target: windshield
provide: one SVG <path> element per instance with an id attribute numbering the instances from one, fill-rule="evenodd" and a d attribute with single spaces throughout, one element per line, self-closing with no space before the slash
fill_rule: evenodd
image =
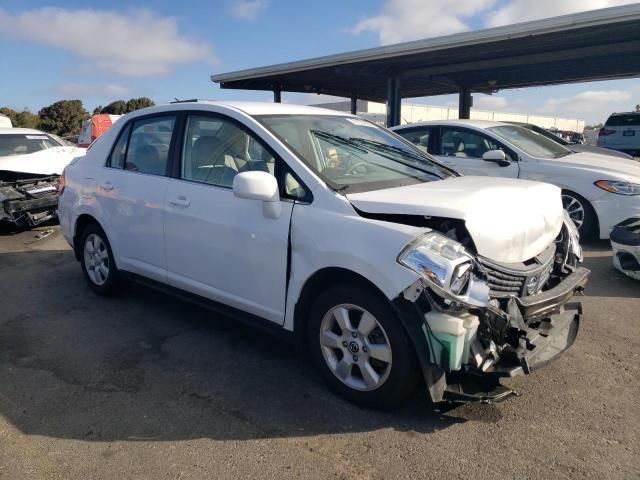
<path id="1" fill-rule="evenodd" d="M 6 156 L 21 155 L 33 153 L 50 148 L 62 146 L 48 135 L 43 133 L 37 134 L 33 134 L 4 134 L 0 135 L 0 156 Z"/>
<path id="2" fill-rule="evenodd" d="M 428 155 L 398 137 L 370 122 L 359 118 L 330 115 L 263 115 L 256 118 L 281 140 L 296 152 L 299 157 L 331 187 L 340 192 L 359 192 L 420 183 L 443 179 L 457 174 L 435 161 Z"/>
<path id="3" fill-rule="evenodd" d="M 517 126 L 499 126 L 487 128 L 488 130 L 515 146 L 531 157 L 542 158 L 559 158 L 573 153 L 563 146 L 537 133 L 525 128 Z"/>

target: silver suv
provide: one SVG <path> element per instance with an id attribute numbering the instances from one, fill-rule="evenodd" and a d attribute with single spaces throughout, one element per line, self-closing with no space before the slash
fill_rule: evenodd
<path id="1" fill-rule="evenodd" d="M 615 113 L 610 116 L 602 129 L 600 129 L 598 136 L 598 146 L 624 152 L 636 156 L 640 155 L 640 112 L 629 112 L 627 113 Z"/>

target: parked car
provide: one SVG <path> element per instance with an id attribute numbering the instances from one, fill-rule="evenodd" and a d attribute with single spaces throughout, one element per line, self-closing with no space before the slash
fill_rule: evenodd
<path id="1" fill-rule="evenodd" d="M 607 120 L 604 126 L 600 130 L 598 136 L 598 146 L 620 151 L 627 153 L 634 156 L 640 156 L 640 112 L 630 112 L 626 113 L 613 113 Z"/>
<path id="2" fill-rule="evenodd" d="M 78 258 L 89 287 L 99 294 L 113 294 L 122 278 L 132 278 L 243 319 L 269 325 L 285 333 L 314 359 L 327 382 L 348 400 L 373 407 L 399 402 L 423 380 L 433 402 L 449 398 L 481 399 L 505 394 L 497 378 L 525 373 L 558 355 L 575 341 L 581 312 L 580 305 L 567 302 L 583 287 L 590 272 L 577 264 L 582 260 L 577 231 L 562 209 L 560 189 L 548 184 L 523 180 L 462 177 L 387 130 L 365 120 L 331 110 L 283 104 L 195 102 L 148 108 L 127 114 L 95 143 L 86 156 L 76 159 L 65 169 L 59 207 L 61 230 Z"/>
<path id="3" fill-rule="evenodd" d="M 480 175 L 527 179 L 551 183 L 561 188 L 564 206 L 583 236 L 594 235 L 603 239 L 609 238 L 610 231 L 617 223 L 640 214 L 640 164 L 636 161 L 585 152 L 575 152 L 542 135 L 520 126 L 498 122 L 467 120 L 425 122 L 397 127 L 392 130 L 414 143 L 428 144 L 428 151 L 445 164 L 466 175 Z"/>
<path id="4" fill-rule="evenodd" d="M 533 124 L 518 122 L 504 122 L 529 129 L 575 152 L 584 152 L 595 153 L 629 159 L 633 159 L 632 156 L 622 152 L 596 146 L 584 144 L 584 139 L 580 142 L 576 143 L 568 141 L 548 130 Z"/>
<path id="5" fill-rule="evenodd" d="M 640 217 L 629 219 L 615 226 L 611 234 L 611 242 L 613 250 L 613 263 L 614 267 L 626 275 L 640 281 Z"/>
<path id="6" fill-rule="evenodd" d="M 67 146 L 60 138 L 37 130 L 20 128 L 0 128 L 0 206 L 0 227 L 13 229 L 33 227 L 56 217 L 58 179 L 63 169 L 75 156 L 84 154 L 85 150 Z"/>
<path id="7" fill-rule="evenodd" d="M 0 114 L 0 128 L 12 128 L 13 125 L 12 124 L 11 120 L 7 115 L 1 114 Z"/>

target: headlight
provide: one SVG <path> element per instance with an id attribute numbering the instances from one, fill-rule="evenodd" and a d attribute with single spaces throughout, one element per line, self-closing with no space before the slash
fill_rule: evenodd
<path id="1" fill-rule="evenodd" d="M 596 186 L 606 191 L 617 194 L 624 195 L 640 195 L 640 184 L 636 184 L 623 181 L 600 180 L 594 183 Z"/>
<path id="2" fill-rule="evenodd" d="M 409 244 L 398 257 L 398 263 L 414 271 L 430 284 L 446 292 L 450 292 L 456 295 L 461 295 L 469 284 L 473 263 L 472 258 L 466 251 L 463 245 L 437 232 L 430 232 Z"/>

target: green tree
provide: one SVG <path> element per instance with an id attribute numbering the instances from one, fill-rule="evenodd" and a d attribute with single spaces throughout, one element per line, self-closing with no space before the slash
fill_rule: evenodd
<path id="1" fill-rule="evenodd" d="M 31 112 L 26 109 L 16 114 L 16 118 L 14 126 L 17 127 L 37 129 L 40 128 L 40 119 L 38 115 Z"/>
<path id="2" fill-rule="evenodd" d="M 126 102 L 126 109 L 127 113 L 143 108 L 154 106 L 156 104 L 152 100 L 147 97 L 142 97 L 138 98 L 133 98 Z"/>
<path id="3" fill-rule="evenodd" d="M 106 114 L 121 115 L 127 113 L 127 104 L 122 100 L 118 100 L 113 102 L 112 102 L 103 108 L 99 113 Z"/>
<path id="4" fill-rule="evenodd" d="M 81 100 L 61 100 L 41 109 L 38 114 L 41 120 L 40 127 L 42 130 L 62 136 L 72 135 L 76 135 L 80 132 L 82 121 L 89 117 L 88 113 L 84 108 Z"/>

